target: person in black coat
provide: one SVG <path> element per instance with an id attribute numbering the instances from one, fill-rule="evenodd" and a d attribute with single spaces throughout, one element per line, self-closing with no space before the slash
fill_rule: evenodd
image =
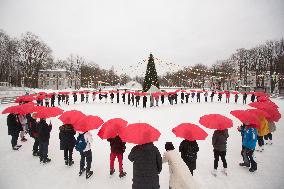
<path id="1" fill-rule="evenodd" d="M 55 104 L 55 94 L 52 94 L 51 101 L 51 107 L 55 107 L 54 102 Z"/>
<path id="2" fill-rule="evenodd" d="M 128 105 L 130 105 L 131 99 L 130 93 L 128 93 Z"/>
<path id="3" fill-rule="evenodd" d="M 190 141 L 185 139 L 185 140 L 182 141 L 179 147 L 179 152 L 181 153 L 181 157 L 184 161 L 188 167 L 192 175 L 193 175 L 193 170 L 197 169 L 196 168 L 197 153 L 199 150 L 199 149 L 198 145 L 196 141 Z"/>
<path id="4" fill-rule="evenodd" d="M 189 95 L 187 92 L 185 95 L 186 103 L 188 103 Z"/>
<path id="5" fill-rule="evenodd" d="M 74 136 L 76 133 L 72 125 L 70 124 L 66 124 L 59 127 L 60 133 L 59 131 L 60 146 L 60 150 L 64 150 L 64 155 L 65 165 L 67 165 L 71 166 L 74 162 L 72 158 L 73 150 L 75 146 L 76 140 Z"/>
<path id="6" fill-rule="evenodd" d="M 17 145 L 17 143 L 20 131 L 24 130 L 23 129 L 21 124 L 18 119 L 16 114 L 9 114 L 7 117 L 8 134 L 9 136 L 10 134 L 12 138 L 11 141 L 12 149 L 14 150 L 18 150 L 21 146 L 22 145 Z"/>
<path id="7" fill-rule="evenodd" d="M 161 95 L 161 101 L 163 105 L 164 103 L 164 95 Z"/>
<path id="8" fill-rule="evenodd" d="M 147 96 L 144 96 L 143 99 L 143 108 L 146 108 L 147 98 Z"/>
<path id="9" fill-rule="evenodd" d="M 255 94 L 252 94 L 251 97 L 251 102 L 254 102 L 256 97 Z"/>
<path id="10" fill-rule="evenodd" d="M 139 105 L 140 97 L 141 96 L 137 95 L 135 97 L 136 103 L 136 107 Z"/>
<path id="11" fill-rule="evenodd" d="M 61 95 L 59 93 L 57 97 L 58 101 L 58 105 L 60 105 L 61 97 Z"/>
<path id="12" fill-rule="evenodd" d="M 183 92 L 181 94 L 181 103 L 183 103 L 184 99 L 185 96 Z"/>
<path id="13" fill-rule="evenodd" d="M 38 122 L 36 121 L 35 114 L 32 114 L 32 117 L 28 119 L 29 131 L 30 136 L 33 138 L 34 138 L 33 151 L 33 156 L 39 156 L 39 147 L 38 130 Z"/>
<path id="14" fill-rule="evenodd" d="M 38 128 L 39 148 L 40 162 L 47 163 L 51 161 L 52 160 L 48 158 L 48 148 L 50 136 L 50 133 L 52 129 L 52 125 L 50 123 L 49 125 L 47 124 L 45 119 L 42 118 L 38 124 Z"/>
<path id="15" fill-rule="evenodd" d="M 201 103 L 200 102 L 200 94 L 201 93 L 197 92 L 197 102 Z"/>
<path id="16" fill-rule="evenodd" d="M 217 171 L 219 158 L 220 156 L 223 163 L 223 168 L 225 168 L 221 171 L 226 175 L 227 175 L 227 162 L 225 156 L 226 158 L 227 144 L 227 138 L 229 137 L 228 130 L 229 129 L 224 129 L 226 130 L 215 130 L 213 134 L 212 141 L 212 143 L 214 150 L 213 149 L 214 155 L 214 169 L 212 173 L 215 177 L 217 175 Z"/>
<path id="17" fill-rule="evenodd" d="M 75 104 L 77 100 L 77 94 L 75 93 L 73 93 L 73 97 L 74 103 Z"/>
<path id="18" fill-rule="evenodd" d="M 81 95 L 81 102 L 83 102 L 85 97 L 84 96 L 83 92 Z"/>
<path id="19" fill-rule="evenodd" d="M 176 92 L 174 95 L 175 104 L 177 104 L 177 100 L 178 94 Z"/>
<path id="20" fill-rule="evenodd" d="M 244 93 L 243 96 L 243 104 L 246 104 L 247 94 L 248 93 Z"/>
<path id="21" fill-rule="evenodd" d="M 141 145 L 137 145 L 133 147 L 128 157 L 128 158 L 132 163 L 133 161 L 133 180 L 132 189 L 158 189 L 160 188 L 159 181 L 159 175 L 162 169 L 162 158 L 160 153 L 157 147 L 152 143 L 149 143 Z"/>
<path id="22" fill-rule="evenodd" d="M 125 176 L 126 176 L 126 172 L 123 172 L 123 154 L 125 151 L 126 147 L 126 143 L 122 141 L 120 137 L 118 135 L 114 138 L 111 138 L 106 141 L 110 142 L 111 151 L 110 156 L 110 175 L 113 175 L 114 171 L 115 173 L 114 164 L 115 158 L 117 158 L 119 163 L 119 177 L 121 178 Z"/>
<path id="23" fill-rule="evenodd" d="M 119 96 L 120 98 L 119 94 L 119 90 L 117 88 L 117 103 L 119 103 Z"/>
<path id="24" fill-rule="evenodd" d="M 213 102 L 213 98 L 215 94 L 214 91 L 212 91 L 210 96 L 211 100 L 211 102 Z"/>
<path id="25" fill-rule="evenodd" d="M 131 95 L 132 106 L 134 106 L 134 94 Z"/>
<path id="26" fill-rule="evenodd" d="M 125 104 L 125 95 L 127 94 L 123 93 L 122 96 L 123 103 Z"/>
<path id="27" fill-rule="evenodd" d="M 113 91 L 110 95 L 111 103 L 113 103 L 114 95 Z"/>

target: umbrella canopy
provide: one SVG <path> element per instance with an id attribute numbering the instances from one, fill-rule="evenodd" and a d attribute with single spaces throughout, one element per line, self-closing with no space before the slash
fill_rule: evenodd
<path id="1" fill-rule="evenodd" d="M 34 106 L 34 104 L 32 103 L 26 103 L 28 104 L 23 104 L 19 106 L 18 110 L 18 114 L 23 115 L 24 115 L 35 112 L 42 110 L 40 109 L 44 107 L 40 106 Z"/>
<path id="2" fill-rule="evenodd" d="M 268 96 L 266 93 L 262 92 L 254 92 L 252 93 L 256 95 L 254 96 Z"/>
<path id="3" fill-rule="evenodd" d="M 79 111 L 75 110 L 69 110 L 71 111 L 67 111 L 62 114 L 59 118 L 64 124 L 72 124 L 72 125 L 82 118 L 86 116 L 85 114 Z"/>
<path id="4" fill-rule="evenodd" d="M 238 94 L 240 93 L 236 91 L 234 91 L 230 93 L 234 94 Z"/>
<path id="5" fill-rule="evenodd" d="M 46 95 L 48 93 L 44 92 L 40 92 L 37 94 L 42 95 Z"/>
<path id="6" fill-rule="evenodd" d="M 189 91 L 195 93 L 197 91 L 195 90 L 191 90 Z"/>
<path id="7" fill-rule="evenodd" d="M 257 100 L 260 102 L 266 102 L 271 100 L 266 96 L 259 96 Z"/>
<path id="8" fill-rule="evenodd" d="M 270 101 L 265 101 L 267 102 L 253 102 L 248 104 L 249 106 L 259 109 L 267 111 L 265 110 L 272 108 L 277 109 L 278 107 L 274 102 Z"/>
<path id="9" fill-rule="evenodd" d="M 128 122 L 120 118 L 113 118 L 115 119 L 111 119 L 104 123 L 98 133 L 98 135 L 101 139 L 105 139 L 114 138 L 119 134 L 120 130 L 126 127 Z"/>
<path id="10" fill-rule="evenodd" d="M 245 111 L 250 112 L 257 115 L 258 116 L 262 116 L 266 118 L 267 119 L 271 118 L 271 115 L 268 113 L 262 110 L 258 109 L 248 109 Z"/>
<path id="11" fill-rule="evenodd" d="M 128 126 L 121 130 L 121 131 L 119 134 L 121 138 L 124 142 L 127 142 L 137 144 L 144 144 L 156 141 L 158 140 L 161 134 L 159 131 L 150 125 L 146 123 L 135 123 L 133 124 L 129 124 Z"/>
<path id="12" fill-rule="evenodd" d="M 201 140 L 205 140 L 208 135 L 203 129 L 198 126 L 194 124 L 188 123 L 183 123 L 172 129 L 172 132 L 178 137 L 180 137 L 186 139 L 190 141 Z"/>
<path id="13" fill-rule="evenodd" d="M 89 116 L 85 116 L 78 120 L 74 125 L 74 130 L 82 132 L 86 132 L 94 129 L 98 129 L 104 122 L 103 121 L 100 117 L 96 116 L 88 115 Z"/>
<path id="14" fill-rule="evenodd" d="M 47 107 L 37 112 L 35 116 L 37 118 L 46 118 L 55 117 L 62 114 L 63 112 L 63 110 L 57 107 Z"/>
<path id="15" fill-rule="evenodd" d="M 5 108 L 2 112 L 2 114 L 13 113 L 13 114 L 17 114 L 19 110 L 20 105 L 15 105 L 17 106 L 12 106 Z"/>
<path id="16" fill-rule="evenodd" d="M 32 102 L 33 100 L 37 100 L 32 96 L 28 96 L 24 95 L 26 96 L 21 96 L 17 98 L 16 98 L 15 102 L 17 103 L 24 102 Z"/>
<path id="17" fill-rule="evenodd" d="M 199 123 L 204 126 L 210 129 L 224 130 L 225 129 L 229 128 L 233 126 L 233 124 L 232 120 L 222 115 L 218 114 L 207 114 L 209 115 L 205 115 L 201 117 L 200 118 Z"/>
<path id="18" fill-rule="evenodd" d="M 199 93 L 203 93 L 203 91 L 202 90 L 198 90 L 195 92 Z"/>
<path id="19" fill-rule="evenodd" d="M 233 110 L 235 111 L 231 111 L 230 114 L 231 114 L 240 120 L 241 122 L 246 124 L 247 125 L 254 125 L 258 127 L 260 126 L 260 122 L 259 117 L 256 113 L 252 113 L 252 111 L 240 110 Z"/>
<path id="20" fill-rule="evenodd" d="M 36 97 L 36 100 L 43 100 L 45 97 L 45 95 L 40 95 Z"/>

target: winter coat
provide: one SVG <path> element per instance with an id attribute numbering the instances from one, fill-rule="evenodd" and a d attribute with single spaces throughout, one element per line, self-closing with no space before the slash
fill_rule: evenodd
<path id="1" fill-rule="evenodd" d="M 197 98 L 200 98 L 200 93 L 197 93 Z"/>
<path id="2" fill-rule="evenodd" d="M 191 93 L 191 97 L 194 98 L 195 94 L 196 93 Z"/>
<path id="3" fill-rule="evenodd" d="M 196 168 L 197 153 L 199 150 L 199 149 L 198 145 L 196 141 L 193 141 L 183 140 L 180 145 L 179 148 L 179 152 L 181 153 L 181 157 L 184 161 L 190 170 L 195 170 Z"/>
<path id="4" fill-rule="evenodd" d="M 110 95 L 111 100 L 112 99 L 114 98 L 114 94 L 112 92 Z"/>
<path id="5" fill-rule="evenodd" d="M 275 132 L 276 131 L 276 127 L 274 122 L 273 121 L 269 121 L 268 124 L 270 133 L 271 132 Z"/>
<path id="6" fill-rule="evenodd" d="M 215 130 L 213 134 L 212 141 L 212 143 L 214 150 L 221 151 L 226 151 L 227 141 L 228 136 L 229 138 L 228 129 L 224 129 L 226 130 Z"/>
<path id="7" fill-rule="evenodd" d="M 258 129 L 254 128 L 248 127 L 250 128 L 246 128 L 244 133 L 243 142 L 242 140 L 242 145 L 247 148 L 250 149 L 254 150 L 256 145 L 257 139 L 257 130 Z"/>
<path id="8" fill-rule="evenodd" d="M 208 92 L 205 92 L 204 96 L 207 97 L 208 97 Z"/>
<path id="9" fill-rule="evenodd" d="M 50 133 L 52 129 L 52 125 L 48 125 L 46 122 L 46 120 L 41 119 L 39 123 L 38 124 L 38 138 L 40 142 L 49 142 L 50 134 Z"/>
<path id="10" fill-rule="evenodd" d="M 60 128 L 59 126 L 60 133 L 59 131 L 60 146 L 60 150 L 71 149 L 73 149 L 75 145 L 76 141 L 75 137 L 74 136 L 76 133 L 72 125 L 68 124 L 64 125 L 63 124 Z"/>
<path id="11" fill-rule="evenodd" d="M 132 149 L 128 157 L 128 158 L 132 163 L 133 161 L 133 183 L 132 188 L 135 189 L 156 189 L 160 188 L 159 181 L 159 175 L 162 169 L 162 158 L 160 153 L 157 147 L 152 143 L 147 143 L 149 144 L 137 145 L 132 148 Z"/>
<path id="12" fill-rule="evenodd" d="M 253 93 L 251 96 L 251 101 L 254 102 L 255 100 L 255 95 Z"/>
<path id="13" fill-rule="evenodd" d="M 197 182 L 195 181 L 186 165 L 182 159 L 181 159 L 180 155 L 177 151 L 173 150 L 169 151 L 166 151 L 163 156 L 163 160 L 162 158 L 163 163 L 168 163 L 169 167 L 170 178 L 169 181 L 169 185 L 171 188 L 172 189 L 198 189 L 200 188 Z"/>
<path id="14" fill-rule="evenodd" d="M 263 136 L 268 134 L 269 133 L 269 129 L 268 122 L 262 115 L 260 118 L 260 128 L 257 129 L 258 136 Z"/>
<path id="15" fill-rule="evenodd" d="M 230 98 L 230 93 L 228 93 L 230 92 L 226 93 L 226 98 Z"/>
<path id="16" fill-rule="evenodd" d="M 9 135 L 18 135 L 20 131 L 22 131 L 23 130 L 21 125 L 19 121 L 18 120 L 17 115 L 13 114 L 9 114 L 7 117 L 8 134 Z"/>
<path id="17" fill-rule="evenodd" d="M 37 123 L 36 119 L 30 118 L 29 121 L 29 130 L 30 136 L 34 138 L 38 138 L 38 121 Z"/>
<path id="18" fill-rule="evenodd" d="M 214 94 L 216 93 L 212 92 L 210 96 L 210 97 L 214 97 Z"/>
<path id="19" fill-rule="evenodd" d="M 243 95 L 243 99 L 246 100 L 247 96 L 247 94 L 245 92 Z"/>
<path id="20" fill-rule="evenodd" d="M 118 136 L 114 137 L 116 138 L 111 138 L 107 140 L 110 142 L 111 151 L 112 153 L 123 154 L 125 152 L 126 146 L 125 144 L 127 143 L 123 142 L 122 142 L 121 138 Z"/>
<path id="21" fill-rule="evenodd" d="M 184 99 L 184 93 L 181 93 L 181 99 Z"/>
<path id="22" fill-rule="evenodd" d="M 135 95 L 135 100 L 138 101 L 140 100 L 140 96 L 138 94 L 136 97 Z"/>

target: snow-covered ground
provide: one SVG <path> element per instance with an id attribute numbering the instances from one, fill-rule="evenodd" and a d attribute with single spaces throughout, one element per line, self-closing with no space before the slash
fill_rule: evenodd
<path id="1" fill-rule="evenodd" d="M 131 123 L 138 122 L 146 122 L 157 128 L 162 133 L 159 141 L 154 143 L 159 149 L 162 155 L 164 151 L 164 145 L 166 141 L 172 141 L 177 149 L 182 139 L 176 137 L 171 131 L 172 128 L 183 122 L 188 122 L 198 124 L 199 117 L 205 114 L 214 113 L 219 113 L 225 115 L 233 120 L 235 126 L 229 130 L 227 158 L 229 175 L 225 176 L 220 171 L 222 167 L 222 161 L 219 162 L 218 176 L 214 177 L 210 174 L 213 167 L 213 149 L 211 144 L 211 140 L 213 131 L 203 127 L 209 134 L 208 138 L 204 141 L 198 141 L 200 149 L 198 156 L 194 178 L 200 182 L 202 188 L 219 189 L 243 188 L 262 189 L 279 189 L 284 188 L 284 150 L 281 150 L 284 143 L 284 122 L 283 117 L 277 124 L 277 130 L 273 135 L 273 145 L 265 145 L 265 149 L 262 153 L 258 152 L 255 153 L 258 165 L 258 170 L 254 173 L 250 173 L 247 168 L 239 167 L 239 162 L 243 161 L 240 154 L 241 148 L 241 137 L 236 127 L 241 123 L 228 113 L 232 110 L 249 108 L 241 103 L 233 104 L 233 97 L 230 104 L 226 104 L 224 97 L 222 103 L 217 102 L 216 95 L 214 103 L 200 101 L 201 103 L 191 102 L 187 104 L 168 105 L 166 98 L 166 104 L 158 107 L 144 109 L 122 104 L 113 104 L 101 102 L 81 103 L 74 105 L 61 105 L 64 110 L 78 109 L 87 114 L 98 115 L 105 121 L 109 119 L 119 117 L 124 119 Z M 131 149 L 134 145 L 128 143 L 124 158 L 124 169 L 127 173 L 127 177 L 120 179 L 116 171 L 115 176 L 109 177 L 109 156 L 110 150 L 108 142 L 100 139 L 97 135 L 97 130 L 93 131 L 94 141 L 92 148 L 93 154 L 92 170 L 94 171 L 94 175 L 88 180 L 83 177 L 78 177 L 80 156 L 78 152 L 74 151 L 74 158 L 75 164 L 71 167 L 66 167 L 64 163 L 63 152 L 59 150 L 58 128 L 62 123 L 56 118 L 51 119 L 53 126 L 49 148 L 49 156 L 53 161 L 45 165 L 40 164 L 38 158 L 32 156 L 32 151 L 33 139 L 29 138 L 25 143 L 18 142 L 24 146 L 18 151 L 12 151 L 10 142 L 11 137 L 7 135 L 6 115 L 0 115 L 1 126 L 0 129 L 0 189 L 6 189 L 47 188 L 60 189 L 64 188 L 73 189 L 83 188 L 86 189 L 91 188 L 108 189 L 112 188 L 119 189 L 131 188 L 132 180 L 132 164 L 127 157 Z M 163 169 L 160 175 L 160 181 L 161 189 L 168 189 L 169 174 L 167 165 L 163 165 Z M 284 114 L 284 101 L 277 99 L 272 100 L 280 107 L 280 113 Z M 10 105 L 0 105 L 0 112 L 1 110 Z M 117 161 L 115 166 L 118 171 Z"/>

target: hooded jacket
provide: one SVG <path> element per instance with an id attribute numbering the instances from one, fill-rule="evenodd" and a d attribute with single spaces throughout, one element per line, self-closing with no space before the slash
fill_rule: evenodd
<path id="1" fill-rule="evenodd" d="M 212 143 L 214 150 L 222 151 L 226 151 L 227 141 L 228 136 L 229 138 L 228 129 L 224 129 L 226 130 L 215 130 L 212 138 Z"/>

